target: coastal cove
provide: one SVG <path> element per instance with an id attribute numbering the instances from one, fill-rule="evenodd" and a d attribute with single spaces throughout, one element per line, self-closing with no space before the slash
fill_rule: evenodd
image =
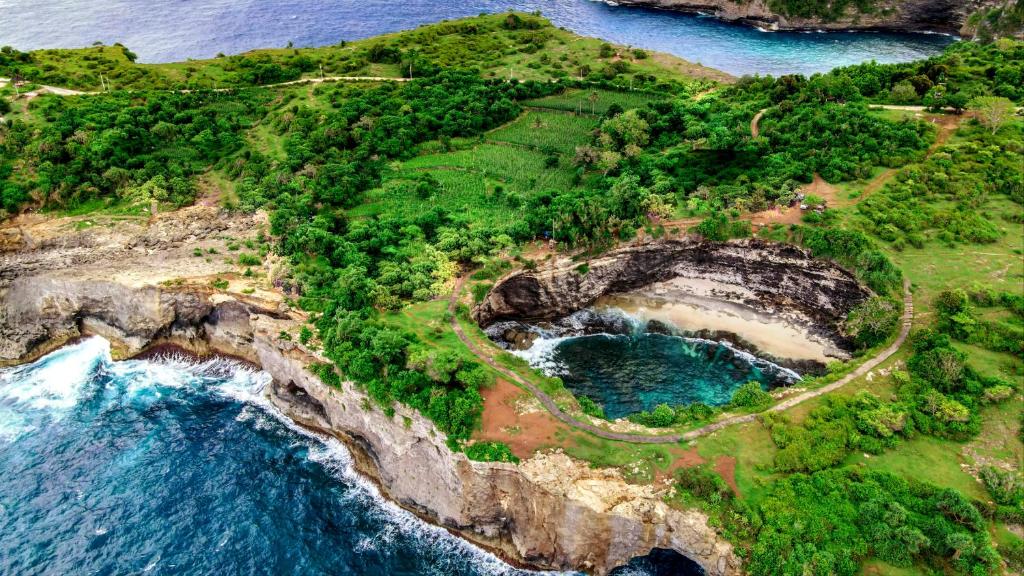
<path id="1" fill-rule="evenodd" d="M 89 46 L 95 41 L 123 43 L 139 55 L 140 62 L 165 62 L 214 57 L 218 53 L 232 54 L 258 48 L 282 47 L 290 43 L 303 47 L 329 45 L 412 28 L 436 21 L 511 10 L 540 11 L 555 24 L 580 34 L 667 53 L 739 76 L 746 74 L 774 75 L 822 72 L 838 67 L 873 60 L 884 63 L 909 61 L 937 54 L 954 39 L 936 34 L 881 32 L 763 32 L 753 27 L 723 22 L 714 18 L 635 6 L 615 6 L 591 0 L 475 0 L 459 2 L 372 0 L 365 2 L 318 2 L 314 0 L 296 0 L 268 2 L 216 0 L 200 3 L 177 0 L 155 3 L 138 0 L 125 0 L 113 11 L 101 3 L 67 0 L 42 3 L 29 0 L 10 0 L 4 4 L 4 25 L 0 30 L 0 44 L 22 49 Z"/>
<path id="2" fill-rule="evenodd" d="M 8 533 L 0 547 L 0 571 L 23 574 L 39 570 L 180 573 L 184 569 L 206 573 L 243 573 L 267 569 L 276 574 L 456 574 L 467 576 L 527 576 L 538 572 L 514 567 L 443 529 L 426 523 L 382 497 L 376 484 L 357 472 L 350 452 L 338 439 L 298 426 L 266 399 L 270 375 L 249 363 L 218 356 L 202 358 L 173 346 L 160 346 L 138 359 L 114 362 L 110 355 L 110 342 L 93 336 L 68 345 L 28 365 L 0 370 L 0 463 L 6 475 L 0 493 Z M 669 566 L 675 574 L 702 574 L 694 564 L 662 554 L 653 559 L 639 558 L 611 574 L 621 576 L 656 575 Z"/>
<path id="3" fill-rule="evenodd" d="M 173 0 L 164 3 L 0 0 L 15 25 L 0 30 L 0 507 L 0 574 L 270 574 L 336 576 L 1018 576 L 1024 568 L 1024 40 L 1024 0 L 947 0 L 847 0 L 810 5 L 799 0 L 550 0 L 385 1 Z M 897 34 L 878 30 L 960 30 L 966 42 L 935 34 Z"/>

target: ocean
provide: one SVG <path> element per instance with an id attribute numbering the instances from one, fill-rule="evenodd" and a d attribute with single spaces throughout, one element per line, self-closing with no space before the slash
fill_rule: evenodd
<path id="1" fill-rule="evenodd" d="M 0 0 L 0 44 L 22 49 L 87 46 L 97 41 L 108 43 L 121 42 L 138 54 L 141 62 L 164 62 L 214 57 L 218 53 L 230 54 L 263 47 L 327 45 L 411 28 L 436 21 L 509 10 L 540 11 L 554 22 L 575 32 L 643 48 L 667 52 L 735 75 L 811 73 L 865 61 L 896 62 L 923 58 L 937 53 L 954 39 L 942 35 L 860 32 L 811 33 L 789 32 L 770 33 L 701 16 L 587 0 L 472 0 L 439 2 L 435 0 L 163 0 L 156 2 L 145 0 Z"/>

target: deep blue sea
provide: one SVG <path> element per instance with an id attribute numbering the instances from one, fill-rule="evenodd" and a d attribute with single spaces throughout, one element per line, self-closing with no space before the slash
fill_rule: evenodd
<path id="1" fill-rule="evenodd" d="M 220 52 L 229 54 L 262 47 L 284 47 L 290 40 L 298 46 L 319 46 L 412 28 L 438 20 L 507 10 L 540 11 L 556 24 L 585 35 L 594 36 L 625 44 L 666 52 L 737 75 L 762 74 L 811 73 L 869 60 L 893 62 L 917 59 L 937 53 L 953 39 L 941 35 L 857 32 L 821 33 L 770 33 L 743 26 L 727 24 L 711 18 L 636 7 L 616 6 L 590 0 L 103 0 L 0 0 L 0 44 L 23 49 L 88 46 L 96 41 L 121 42 L 137 53 L 143 62 L 162 62 L 211 57 Z"/>
<path id="2" fill-rule="evenodd" d="M 134 574 L 397 575 L 479 576 L 528 574 L 382 500 L 374 488 L 353 472 L 348 451 L 339 442 L 304 433 L 279 415 L 261 394 L 269 375 L 229 360 L 192 361 L 179 358 L 112 362 L 107 341 L 95 337 L 59 350 L 30 365 L 0 371 L 0 575 Z M 694 566 L 675 557 L 637 560 L 618 574 L 699 574 Z"/>

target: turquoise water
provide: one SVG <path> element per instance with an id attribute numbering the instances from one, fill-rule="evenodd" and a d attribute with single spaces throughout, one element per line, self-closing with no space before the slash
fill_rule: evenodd
<path id="1" fill-rule="evenodd" d="M 821 33 L 765 33 L 749 27 L 723 23 L 716 19 L 637 7 L 614 6 L 589 0 L 470 0 L 439 2 L 435 0 L 163 0 L 156 2 L 145 0 L 7 0 L 0 2 L 0 44 L 23 49 L 90 46 L 94 41 L 122 42 L 136 52 L 144 62 L 162 62 L 211 57 L 220 52 L 230 54 L 261 47 L 284 47 L 290 40 L 298 46 L 320 46 L 402 30 L 441 20 L 509 10 L 540 11 L 556 24 L 582 34 L 669 53 L 737 75 L 756 74 L 813 73 L 863 61 L 896 62 L 922 58 L 939 52 L 952 39 L 939 35 L 859 32 Z"/>
<path id="2" fill-rule="evenodd" d="M 734 391 L 745 382 L 758 381 L 766 388 L 787 384 L 796 379 L 796 374 L 722 343 L 662 334 L 636 333 L 632 334 L 597 334 L 537 341 L 524 355 L 534 365 L 562 378 L 565 384 L 574 394 L 586 396 L 602 406 L 607 417 L 618 418 L 642 411 L 649 411 L 663 403 L 674 406 L 699 402 L 714 406 L 728 403 Z"/>
<path id="3" fill-rule="evenodd" d="M 353 472 L 349 454 L 339 442 L 306 434 L 277 414 L 260 393 L 269 380 L 265 373 L 225 360 L 200 361 L 170 360 L 111 362 L 107 342 L 95 337 L 57 351 L 32 364 L 0 372 L 0 574 L 136 574 L 407 575 L 524 576 L 528 574 L 382 500 L 374 488 Z M 653 555 L 618 571 L 619 575 L 700 574 L 695 565 L 676 555 Z"/>

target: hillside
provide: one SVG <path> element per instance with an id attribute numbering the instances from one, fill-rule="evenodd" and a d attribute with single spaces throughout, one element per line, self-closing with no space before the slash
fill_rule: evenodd
<path id="1" fill-rule="evenodd" d="M 731 76 L 666 54 L 636 51 L 568 32 L 537 16 L 505 15 L 426 25 L 414 30 L 326 47 L 253 50 L 244 54 L 169 64 L 137 64 L 129 47 L 99 45 L 85 49 L 51 49 L 22 53 L 8 47 L 0 50 L 0 78 L 18 76 L 33 82 L 86 91 L 109 89 L 216 89 L 270 84 L 325 77 L 369 77 L 403 78 L 433 75 L 438 69 L 453 68 L 478 71 L 483 78 L 530 80 L 559 80 L 580 79 L 630 83 L 632 76 L 638 89 L 669 80 L 688 82 L 694 79 L 728 82 Z"/>
<path id="2" fill-rule="evenodd" d="M 865 63 L 816 76 L 735 78 L 678 59 L 571 35 L 533 14 L 501 14 L 448 22 L 340 46 L 262 51 L 185 63 L 142 65 L 122 46 L 0 53 L 0 76 L 26 79 L 0 87 L 0 361 L 15 364 L 90 329 L 120 340 L 127 355 L 168 335 L 201 334 L 290 376 L 270 391 L 279 406 L 305 424 L 346 438 L 385 491 L 415 512 L 533 566 L 605 573 L 636 549 L 668 546 L 699 561 L 711 574 L 1008 574 L 1024 570 L 1021 395 L 1024 378 L 1024 60 L 1024 41 L 958 42 L 934 58 L 902 64 Z M 555 288 L 532 292 L 562 303 L 597 285 L 629 284 L 617 255 L 638 253 L 632 266 L 699 268 L 721 280 L 733 263 L 763 267 L 761 297 L 790 311 L 770 268 L 807 262 L 808 277 L 840 278 L 849 304 L 824 312 L 827 290 L 811 294 L 851 352 L 791 387 L 742 386 L 725 405 L 667 404 L 611 422 L 600 405 L 496 346 L 473 320 L 505 303 L 502 282 L 541 277 Z M 657 254 L 664 245 L 689 258 L 670 261 Z M 735 259 L 717 270 L 699 257 Z"/>

